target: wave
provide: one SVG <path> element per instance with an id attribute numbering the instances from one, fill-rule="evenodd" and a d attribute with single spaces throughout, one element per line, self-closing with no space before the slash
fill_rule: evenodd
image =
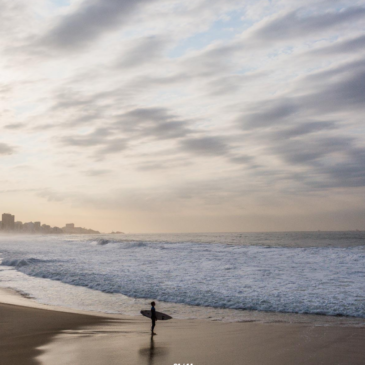
<path id="1" fill-rule="evenodd" d="M 3 260 L 1 263 L 2 266 L 8 266 L 12 267 L 19 268 L 26 266 L 42 263 L 47 263 L 55 261 L 53 260 L 43 260 L 35 258 L 22 258 L 20 259 L 15 259 Z"/>
<path id="2" fill-rule="evenodd" d="M 94 241 L 96 244 L 97 245 L 103 246 L 108 244 L 112 241 L 105 239 L 100 239 L 96 241 Z"/>
<path id="3" fill-rule="evenodd" d="M 135 242 L 129 242 L 118 240 L 106 239 L 100 238 L 102 239 L 95 240 L 91 242 L 92 247 L 93 246 L 105 246 L 110 244 L 114 244 L 118 245 L 119 248 L 124 249 L 147 247 L 147 243 L 139 241 Z"/>
<path id="4" fill-rule="evenodd" d="M 306 247 L 298 248 L 232 245 L 191 243 L 170 243 L 165 240 L 157 242 L 152 239 L 142 240 L 115 240 L 111 237 L 100 237 L 92 241 L 88 238 L 81 241 L 42 241 L 38 243 L 2 243 L 3 265 L 10 266 L 27 275 L 39 278 L 45 278 L 71 285 L 93 289 L 101 292 L 122 294 L 132 298 L 156 299 L 161 301 L 208 307 L 275 312 L 324 314 L 333 316 L 338 315 L 365 318 L 365 299 L 363 279 L 365 268 L 365 247 L 330 248 L 326 247 Z"/>
<path id="5" fill-rule="evenodd" d="M 148 245 L 146 243 L 142 242 L 131 242 L 129 243 L 123 244 L 122 248 L 129 249 L 136 248 L 147 247 Z"/>

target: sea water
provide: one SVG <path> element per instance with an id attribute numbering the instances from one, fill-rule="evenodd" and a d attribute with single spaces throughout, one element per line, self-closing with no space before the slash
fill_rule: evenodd
<path id="1" fill-rule="evenodd" d="M 137 315 L 142 308 L 148 308 L 148 302 L 152 299 L 156 300 L 161 308 L 178 318 L 206 318 L 222 320 L 261 320 L 271 314 L 319 314 L 329 316 L 341 316 L 360 319 L 365 317 L 365 232 L 294 232 L 288 233 L 163 234 L 159 235 L 17 235 L 0 235 L 0 286 L 12 288 L 42 303 L 92 311 Z"/>

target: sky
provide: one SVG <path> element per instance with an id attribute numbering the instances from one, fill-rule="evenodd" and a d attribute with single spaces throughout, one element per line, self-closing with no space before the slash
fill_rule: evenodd
<path id="1" fill-rule="evenodd" d="M 69 223 L 106 232 L 117 230 L 128 232 L 216 232 L 338 230 L 365 229 L 365 1 L 308 0 L 304 3 L 292 0 L 194 0 L 0 0 L 0 211 L 15 214 L 17 221 L 35 221 L 60 226 Z"/>

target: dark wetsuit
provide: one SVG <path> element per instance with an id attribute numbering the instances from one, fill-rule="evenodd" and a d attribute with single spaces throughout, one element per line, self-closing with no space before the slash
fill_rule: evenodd
<path id="1" fill-rule="evenodd" d="M 156 311 L 154 307 L 152 305 L 151 310 L 151 314 L 152 326 L 151 331 L 153 332 L 155 327 L 155 323 L 157 318 L 156 317 Z"/>

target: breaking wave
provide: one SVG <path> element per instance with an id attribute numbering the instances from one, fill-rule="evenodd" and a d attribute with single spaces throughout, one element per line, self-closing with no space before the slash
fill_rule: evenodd
<path id="1" fill-rule="evenodd" d="M 365 251 L 363 246 L 351 247 L 276 247 L 271 245 L 253 246 L 246 245 L 194 243 L 189 237 L 189 242 L 169 242 L 165 240 L 119 240 L 107 237 L 82 241 L 52 241 L 50 237 L 39 242 L 17 242 L 6 245 L 2 243 L 3 266 L 11 267 L 31 277 L 45 278 L 77 286 L 85 287 L 107 293 L 119 293 L 132 298 L 149 298 L 169 302 L 208 307 L 277 312 L 294 313 L 306 313 L 342 316 L 365 317 Z"/>

